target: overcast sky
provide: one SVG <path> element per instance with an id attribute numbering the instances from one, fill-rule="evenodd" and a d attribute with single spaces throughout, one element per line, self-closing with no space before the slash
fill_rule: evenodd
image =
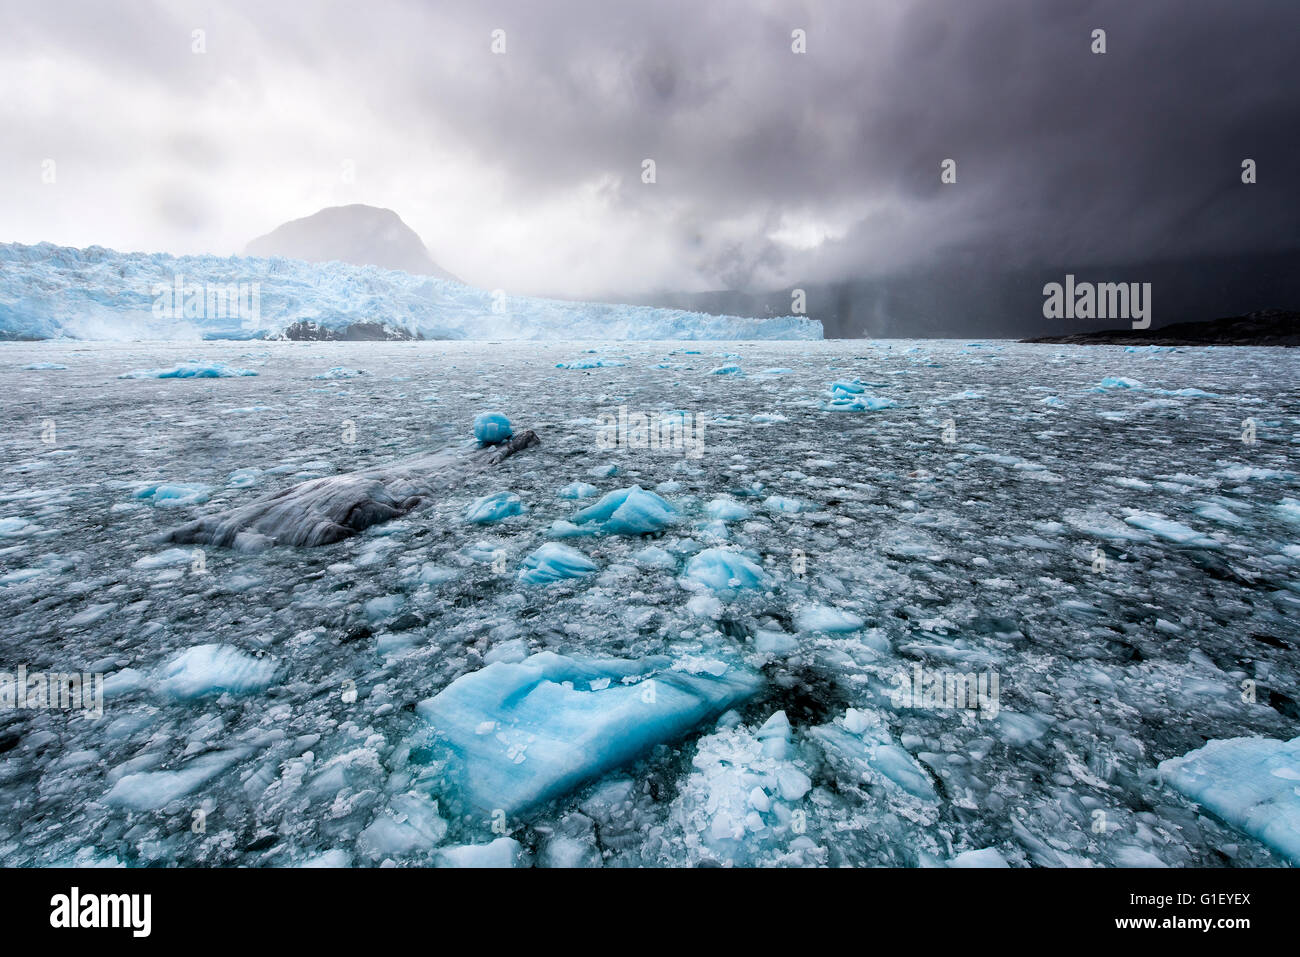
<path id="1" fill-rule="evenodd" d="M 881 274 L 964 254 L 1012 264 L 1050 257 L 1083 263 L 1300 248 L 1300 3 L 1295 0 L 846 0 L 842 2 L 730 0 L 472 0 L 468 2 L 235 2 L 4 0 L 0 61 L 0 240 L 155 251 L 237 253 L 248 240 L 324 206 L 361 202 L 394 209 L 419 233 L 440 265 L 473 284 L 525 294 L 611 298 L 656 290 L 761 289 Z M 1244 158 L 1258 161 L 1258 185 L 1240 183 Z M 940 163 L 957 160 L 957 183 L 940 184 Z M 1091 52 L 1093 29 L 1106 29 L 1106 54 Z M 794 29 L 806 30 L 807 53 L 791 52 Z M 641 182 L 645 158 L 656 162 L 657 183 Z M 494 29 L 505 30 L 505 54 L 491 52 Z M 194 53 L 193 31 L 202 29 L 207 52 Z M 56 182 L 41 181 L 52 158 Z"/>

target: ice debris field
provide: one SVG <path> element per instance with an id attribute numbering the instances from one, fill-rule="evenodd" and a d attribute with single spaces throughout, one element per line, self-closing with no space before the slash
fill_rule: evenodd
<path id="1" fill-rule="evenodd" d="M 83 342 L 0 343 L 4 403 L 0 479 L 0 671 L 103 675 L 102 714 L 0 698 L 0 865 L 497 866 L 1276 866 L 1300 864 L 1300 473 L 1300 357 L 1285 349 L 1139 350 L 969 342 L 481 343 Z M 169 532 L 332 476 L 314 488 L 393 497 L 393 507 L 311 547 L 278 544 L 273 516 L 232 547 L 163 540 Z M 702 455 L 665 443 L 599 441 L 610 420 L 692 427 Z M 445 469 L 404 500 L 393 464 L 411 461 Z M 484 445 L 534 429 L 541 443 L 498 462 Z"/>

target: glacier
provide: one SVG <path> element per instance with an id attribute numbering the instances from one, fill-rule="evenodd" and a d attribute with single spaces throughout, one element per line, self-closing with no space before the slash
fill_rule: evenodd
<path id="1" fill-rule="evenodd" d="M 0 244 L 0 339 L 154 340 L 257 339 L 301 335 L 324 338 L 387 338 L 529 340 L 560 339 L 687 340 L 822 339 L 822 323 L 793 316 L 755 319 L 640 306 L 573 302 L 507 295 L 501 290 L 482 290 L 449 280 L 339 262 L 316 264 L 281 258 L 194 256 L 175 257 L 160 253 L 123 253 L 96 246 L 80 249 L 44 243 L 33 245 Z M 208 290 L 244 289 L 245 296 L 222 300 Z M 176 284 L 196 290 L 174 298 Z M 576 364 L 574 368 L 601 367 L 606 362 Z M 173 298 L 181 300 L 172 317 Z"/>

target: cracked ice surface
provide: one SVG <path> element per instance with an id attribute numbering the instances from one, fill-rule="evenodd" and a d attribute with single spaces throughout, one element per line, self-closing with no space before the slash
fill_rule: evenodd
<path id="1" fill-rule="evenodd" d="M 271 865 L 934 865 L 1281 865 L 1294 845 L 1295 752 L 1300 601 L 1300 357 L 1285 349 L 1173 350 L 898 341 L 704 344 L 656 343 L 7 343 L 0 346 L 4 401 L 0 480 L 0 670 L 104 672 L 104 716 L 0 707 L 0 862 Z M 333 545 L 245 550 L 156 542 L 158 533 L 315 479 L 371 469 L 471 440 L 473 420 L 495 409 L 542 439 L 480 480 L 445 486 L 427 502 Z M 462 781 L 418 709 L 542 654 L 574 662 L 543 693 L 460 709 L 468 741 L 515 728 L 558 743 L 550 753 L 523 748 L 522 772 L 477 794 Z M 684 712 L 584 711 L 582 701 L 628 689 L 610 666 L 718 681 L 717 665 L 757 678 L 754 691 Z M 686 411 L 706 423 L 704 455 L 597 447 L 598 417 L 624 407 L 644 413 Z M 898 704 L 897 689 L 915 671 L 1000 677 L 997 714 Z M 256 376 L 119 379 L 125 372 L 218 365 Z M 893 405 L 826 411 L 828 383 L 850 386 Z M 1206 741 L 1273 741 L 1253 756 Z M 639 520 L 605 527 L 610 504 Z M 332 369 L 365 369 L 365 376 L 317 379 Z M 579 511 L 598 504 L 601 517 L 575 524 Z M 1240 441 L 1248 418 L 1258 441 Z"/>

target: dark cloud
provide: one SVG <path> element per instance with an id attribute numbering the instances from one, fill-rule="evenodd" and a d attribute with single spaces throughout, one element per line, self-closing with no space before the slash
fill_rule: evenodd
<path id="1" fill-rule="evenodd" d="M 1300 9 L 1293 0 L 1104 0 L 1044 3 L 1039 0 L 830 0 L 824 3 L 672 0 L 641 4 L 573 0 L 441 3 L 74 3 L 40 0 L 11 11 L 0 47 L 8 87 L 0 113 L 18 143 L 55 142 L 71 163 L 100 167 L 98 184 L 149 200 L 82 221 L 0 185 L 0 205 L 23 238 L 161 247 L 204 244 L 225 253 L 272 226 L 331 202 L 369 202 L 398 210 L 451 271 L 481 284 L 549 294 L 617 296 L 656 289 L 767 288 L 887 275 L 955 257 L 969 266 L 1111 263 L 1294 250 L 1300 243 L 1300 100 L 1294 64 Z M 0 158 L 0 184 L 25 175 L 45 146 Z M 1240 162 L 1249 156 L 1260 164 L 1258 186 L 1240 184 Z M 957 184 L 940 184 L 940 162 L 957 160 Z M 205 29 L 208 54 L 191 54 L 191 30 Z M 791 30 L 807 31 L 807 54 L 791 53 Z M 506 30 L 507 54 L 490 53 L 493 29 Z M 1090 52 L 1092 29 L 1106 30 L 1107 53 Z M 656 160 L 658 183 L 640 182 L 644 158 Z M 336 176 L 344 160 L 356 163 L 356 186 Z M 69 86 L 51 93 L 51 76 L 63 73 Z"/>

